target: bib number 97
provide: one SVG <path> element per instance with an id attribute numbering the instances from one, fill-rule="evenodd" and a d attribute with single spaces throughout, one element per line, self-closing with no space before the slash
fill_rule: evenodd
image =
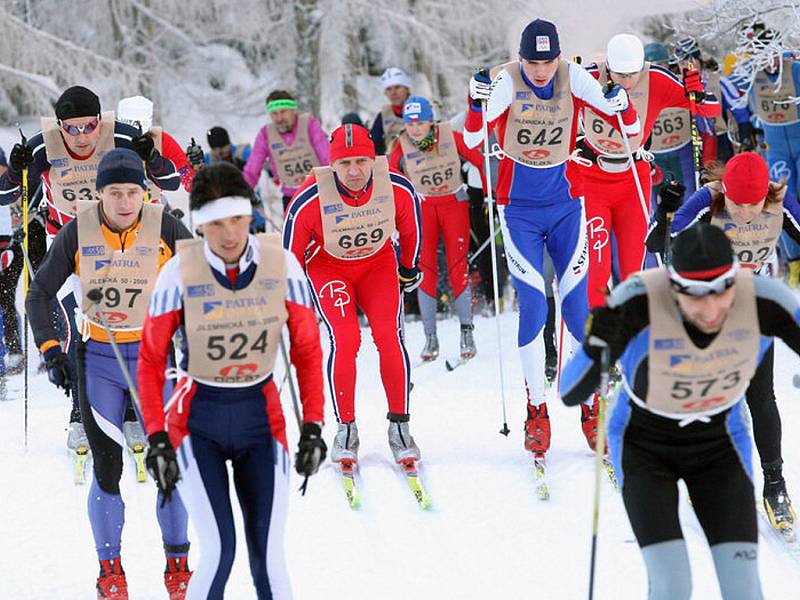
<path id="1" fill-rule="evenodd" d="M 140 288 L 124 288 L 123 290 L 113 287 L 107 287 L 103 289 L 103 303 L 106 308 L 117 308 L 122 302 L 127 302 L 127 308 L 133 308 L 136 298 L 144 291 Z"/>

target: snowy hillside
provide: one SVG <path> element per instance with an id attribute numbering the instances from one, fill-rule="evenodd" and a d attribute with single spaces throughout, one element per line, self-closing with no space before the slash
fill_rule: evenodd
<path id="1" fill-rule="evenodd" d="M 353 511 L 347 506 L 337 472 L 328 464 L 310 482 L 305 498 L 296 491 L 300 481 L 294 475 L 285 547 L 296 599 L 345 598 L 356 600 L 538 598 L 569 600 L 586 598 L 593 484 L 593 461 L 580 430 L 578 411 L 550 401 L 554 446 L 549 454 L 551 499 L 545 503 L 535 498 L 531 461 L 522 448 L 523 399 L 517 358 L 514 350 L 515 314 L 503 315 L 510 434 L 507 439 L 498 434 L 501 423 L 496 381 L 494 326 L 489 319 L 476 319 L 477 357 L 468 365 L 448 374 L 442 360 L 457 352 L 458 327 L 455 321 L 440 322 L 441 358 L 414 371 L 412 401 L 412 430 L 423 452 L 422 474 L 435 503 L 432 512 L 421 512 L 394 465 L 386 442 L 386 404 L 377 373 L 377 352 L 365 334 L 358 367 L 357 416 L 361 433 L 361 510 Z M 93 599 L 96 562 L 86 511 L 87 487 L 72 484 L 70 460 L 64 449 L 67 401 L 41 374 L 31 377 L 29 447 L 24 451 L 21 376 L 12 379 L 13 400 L 0 405 L 0 456 L 4 483 L 0 501 L 0 599 Z M 133 599 L 163 599 L 160 538 L 154 515 L 155 485 L 136 483 L 131 460 L 126 460 L 122 489 L 127 509 L 122 557 Z M 599 542 L 598 599 L 639 600 L 646 595 L 646 575 L 618 494 L 604 478 Z M 800 496 L 800 402 L 790 380 L 800 361 L 781 345 L 777 353 L 776 387 L 783 418 L 785 473 L 791 491 Z M 791 599 L 800 588 L 800 566 L 790 561 L 771 537 L 761 537 L 760 571 L 767 600 Z M 719 599 L 711 558 L 688 502 L 680 505 L 691 557 L 695 600 Z M 238 531 L 238 555 L 226 598 L 253 599 L 242 534 Z M 413 362 L 423 343 L 421 324 L 412 322 L 406 329 Z M 285 404 L 290 444 L 294 449 L 298 431 Z M 329 403 L 325 436 L 330 445 L 335 425 Z M 199 547 L 192 547 L 192 561 L 196 564 Z"/>

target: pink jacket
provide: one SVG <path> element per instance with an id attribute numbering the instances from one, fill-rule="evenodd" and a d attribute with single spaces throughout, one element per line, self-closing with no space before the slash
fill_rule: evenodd
<path id="1" fill-rule="evenodd" d="M 265 160 L 269 160 L 270 171 L 274 174 L 278 173 L 276 164 L 270 148 L 268 137 L 268 128 L 265 124 L 259 131 L 254 142 L 250 156 L 244 168 L 243 174 L 249 185 L 254 188 L 257 186 Z M 321 165 L 329 165 L 329 139 L 314 116 L 310 116 L 308 123 L 308 137 Z M 288 133 L 280 135 L 285 144 L 292 145 L 297 135 L 297 128 L 298 118 L 292 131 Z M 297 189 L 281 185 L 281 191 L 284 196 L 291 197 Z"/>

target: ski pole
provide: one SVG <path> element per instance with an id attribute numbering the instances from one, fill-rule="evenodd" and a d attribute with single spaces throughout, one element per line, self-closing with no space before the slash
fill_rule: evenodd
<path id="1" fill-rule="evenodd" d="M 624 129 L 624 125 L 621 112 L 616 113 L 618 124 L 628 160 L 635 184 L 643 213 L 646 222 L 649 222 L 649 212 L 647 203 L 644 197 L 643 190 L 639 176 L 628 136 Z M 608 85 L 616 85 L 609 79 Z"/>
<path id="2" fill-rule="evenodd" d="M 472 264 L 485 249 L 489 246 L 491 242 L 488 237 L 476 250 L 471 256 L 468 261 L 469 264 Z M 495 236 L 496 238 L 499 234 L 499 231 Z"/>
<path id="3" fill-rule="evenodd" d="M 510 431 L 507 424 L 502 351 L 502 345 L 499 303 L 498 274 L 495 238 L 494 207 L 494 201 L 492 189 L 491 175 L 490 152 L 488 130 L 488 100 L 482 100 L 482 129 L 484 152 L 484 162 L 490 230 L 490 241 L 492 265 L 494 310 L 498 350 L 498 365 L 503 425 L 499 433 L 507 437 Z"/>
<path id="4" fill-rule="evenodd" d="M 282 334 L 279 345 L 281 354 L 283 358 L 286 370 L 288 384 L 294 410 L 299 430 L 302 430 L 302 422 L 297 394 L 291 369 L 291 365 L 284 341 Z"/>
<path id="5" fill-rule="evenodd" d="M 22 169 L 22 189 L 21 194 L 22 198 L 23 226 L 24 237 L 22 247 L 25 260 L 23 267 L 23 295 L 26 299 L 29 286 L 29 279 L 32 271 L 28 257 L 28 181 L 28 166 Z M 24 443 L 26 450 L 28 443 L 28 419 L 29 397 L 28 364 L 29 352 L 28 347 L 29 343 L 27 310 L 24 306 L 23 301 L 23 312 L 24 316 L 23 321 L 23 337 L 24 351 L 23 355 L 24 369 Z M 21 142 L 23 146 L 27 146 L 27 141 L 20 127 Z"/>
<path id="6" fill-rule="evenodd" d="M 131 397 L 140 415 L 143 414 L 141 408 L 141 404 L 137 389 L 133 381 L 130 373 L 109 325 L 102 310 L 97 310 L 96 315 L 106 333 L 126 384 L 128 386 Z M 87 298 L 92 304 L 100 309 L 99 304 L 102 300 L 103 296 L 102 292 L 100 288 L 94 288 L 87 293 Z"/>
<path id="7" fill-rule="evenodd" d="M 596 439 L 595 458 L 595 487 L 593 509 L 592 536 L 590 560 L 589 591 L 588 600 L 593 600 L 598 529 L 599 513 L 601 474 L 603 467 L 603 457 L 605 453 L 606 438 L 605 429 L 605 408 L 610 366 L 610 349 L 604 341 L 593 338 L 588 341 L 593 345 L 602 345 L 601 356 L 601 377 L 598 392 L 598 434 Z"/>
<path id="8" fill-rule="evenodd" d="M 691 117 L 690 121 L 692 141 L 693 151 L 693 159 L 695 182 L 695 190 L 699 190 L 700 186 L 700 175 L 702 164 L 702 159 L 701 155 L 702 151 L 702 143 L 696 121 L 697 110 L 696 105 L 696 92 L 689 93 L 690 109 L 690 113 Z M 688 68 L 684 70 L 684 76 L 686 71 L 693 70 L 695 65 L 688 63 Z"/>

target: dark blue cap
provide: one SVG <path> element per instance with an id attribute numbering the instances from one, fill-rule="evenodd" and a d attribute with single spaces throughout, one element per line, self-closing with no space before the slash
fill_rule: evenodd
<path id="1" fill-rule="evenodd" d="M 519 54 L 523 59 L 530 60 L 551 60 L 560 56 L 560 47 L 558 33 L 554 24 L 548 21 L 540 19 L 536 19 L 527 25 L 521 36 Z"/>
<path id="2" fill-rule="evenodd" d="M 96 189 L 99 190 L 110 184 L 119 183 L 131 183 L 140 185 L 143 189 L 147 189 L 142 159 L 133 150 L 125 148 L 114 148 L 103 156 L 98 167 L 96 182 Z"/>

